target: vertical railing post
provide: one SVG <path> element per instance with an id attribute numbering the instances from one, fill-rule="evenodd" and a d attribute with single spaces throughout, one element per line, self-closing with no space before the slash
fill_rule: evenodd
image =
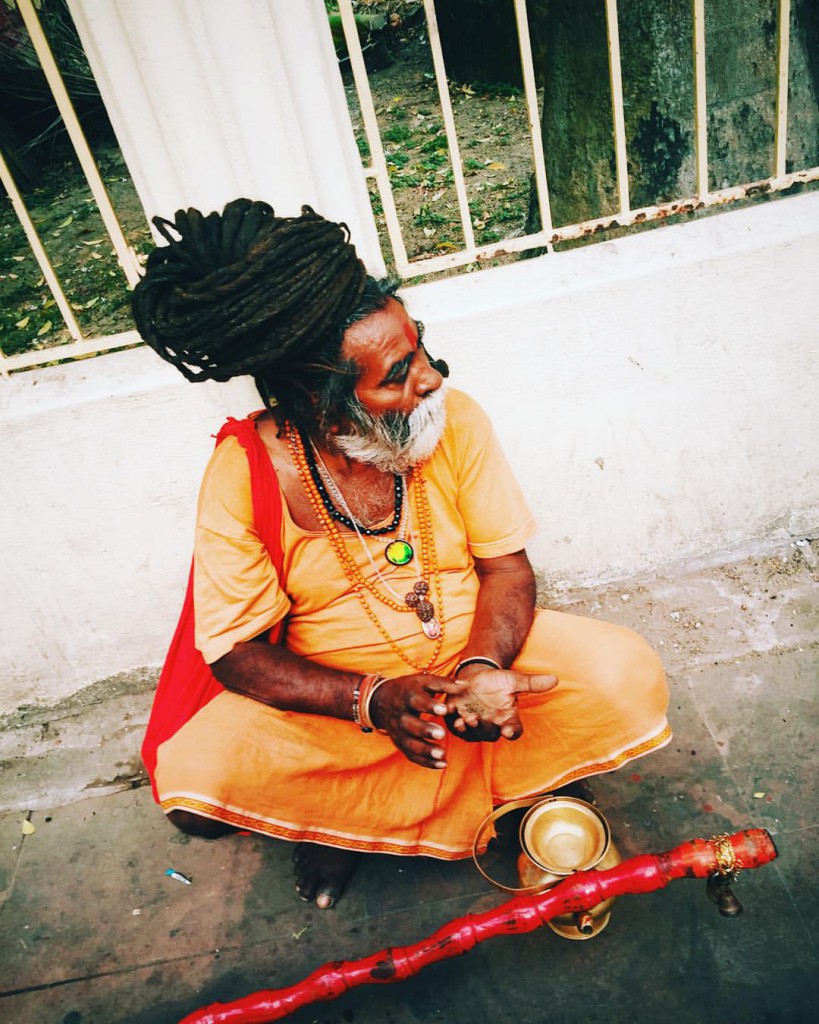
<path id="1" fill-rule="evenodd" d="M 82 340 L 82 334 L 50 261 L 4 157 L 0 152 L 0 178 L 39 266 L 63 318 L 70 335 L 77 341 Z"/>
<path id="2" fill-rule="evenodd" d="M 17 4 L 68 134 L 97 205 L 102 219 L 113 245 L 120 265 L 131 288 L 136 284 L 140 276 L 139 264 L 133 249 L 127 244 L 75 111 L 31 0 L 17 0 Z"/>
<path id="3" fill-rule="evenodd" d="M 786 160 L 788 117 L 789 53 L 791 0 L 779 0 L 778 19 L 777 74 L 777 97 L 775 143 L 774 177 L 781 178 L 786 174 Z"/>
<path id="4" fill-rule="evenodd" d="M 474 234 L 467 196 L 448 85 L 434 4 L 434 0 L 424 0 L 430 49 L 446 133 L 454 184 L 458 203 L 466 251 L 474 250 L 475 244 Z"/>
<path id="5" fill-rule="evenodd" d="M 706 68 L 705 61 L 705 21 L 704 0 L 693 0 L 693 40 L 695 88 L 694 92 L 695 108 L 696 186 L 697 196 L 701 199 L 709 193 L 708 166 Z"/>
<path id="6" fill-rule="evenodd" d="M 541 227 L 543 232 L 551 232 L 553 227 L 542 134 L 541 119 L 538 107 L 537 92 L 526 0 L 515 0 L 515 8 L 529 126 L 532 145 L 535 183 L 539 206 Z"/>
<path id="7" fill-rule="evenodd" d="M 395 204 L 365 63 L 352 7 L 350 0 L 339 0 L 339 8 L 345 40 L 355 83 L 370 154 L 371 165 L 366 174 L 375 179 L 379 190 L 388 236 L 393 252 L 393 257 L 399 274 L 406 273 L 408 263 L 406 250 Z"/>
<path id="8" fill-rule="evenodd" d="M 626 214 L 630 209 L 627 156 L 622 81 L 621 59 L 619 35 L 617 0 L 606 0 L 605 6 L 606 14 L 613 125 L 615 145 L 616 171 L 620 211 Z"/>

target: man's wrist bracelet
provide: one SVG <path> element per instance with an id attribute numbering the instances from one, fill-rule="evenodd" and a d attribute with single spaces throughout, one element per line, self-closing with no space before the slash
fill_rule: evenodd
<path id="1" fill-rule="evenodd" d="M 383 684 L 387 682 L 387 678 L 382 676 L 375 676 L 371 685 L 362 697 L 360 712 L 361 724 L 362 731 L 376 731 L 385 735 L 386 730 L 376 727 L 372 720 L 370 712 L 372 701 L 376 692 Z"/>
<path id="2" fill-rule="evenodd" d="M 375 673 L 362 676 L 353 693 L 352 717 L 355 724 L 366 734 L 375 731 L 375 727 L 370 716 L 370 707 L 373 696 L 376 691 L 387 679 L 387 678 Z M 378 732 L 385 732 L 379 728 Z"/>
<path id="3" fill-rule="evenodd" d="M 493 668 L 497 670 L 501 670 L 501 665 L 492 659 L 482 656 L 473 656 L 460 661 L 453 672 L 453 679 L 457 680 L 461 670 L 467 666 L 473 664 L 481 664 Z"/>
<path id="4" fill-rule="evenodd" d="M 358 682 L 353 692 L 352 703 L 352 718 L 355 725 L 361 726 L 360 708 L 361 706 L 361 692 L 363 684 L 368 677 L 363 675 Z M 363 729 L 361 731 L 368 731 Z"/>

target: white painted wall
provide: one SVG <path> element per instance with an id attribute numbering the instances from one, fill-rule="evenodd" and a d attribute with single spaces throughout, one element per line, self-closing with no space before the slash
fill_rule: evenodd
<path id="1" fill-rule="evenodd" d="M 819 192 L 595 246 L 420 287 L 412 308 L 436 326 L 426 334 L 432 352 L 450 358 L 456 378 L 490 407 L 536 510 L 542 529 L 531 550 L 536 566 L 557 582 L 583 582 L 631 575 L 745 546 L 751 538 L 815 535 L 819 527 L 819 248 Z"/>
<path id="2" fill-rule="evenodd" d="M 409 308 L 427 322 L 429 348 L 451 362 L 454 383 L 473 393 L 491 413 L 541 524 L 531 551 L 536 567 L 557 583 L 578 584 L 630 576 L 757 545 L 774 536 L 815 534 L 819 529 L 819 476 L 817 469 L 819 194 L 815 193 L 566 253 L 407 289 Z M 162 661 L 181 603 L 190 554 L 196 488 L 215 433 L 227 413 L 241 415 L 259 404 L 249 383 L 190 385 L 149 351 L 131 350 L 67 366 L 25 372 L 0 383 L 1 480 L 0 581 L 0 714 L 26 703 L 49 704 L 113 673 Z M 220 37 L 209 16 L 227 23 L 223 6 L 175 0 L 71 0 L 147 211 L 167 214 L 180 205 L 220 206 L 237 193 L 257 194 L 277 205 L 313 201 L 320 212 L 345 219 L 374 270 L 378 268 L 348 119 L 338 113 L 341 85 L 324 37 L 311 38 L 294 53 L 276 0 L 239 0 L 230 10 L 246 29 Z M 256 20 L 272 17 L 288 70 L 256 84 L 278 109 L 270 120 L 286 155 L 268 162 L 264 123 L 226 124 L 213 81 L 264 64 L 241 51 Z M 194 75 L 196 52 L 206 46 L 208 75 Z M 236 164 L 228 128 L 244 139 Z M 331 142 L 332 159 L 319 154 L 322 131 Z M 302 8 L 318 18 L 321 0 L 308 0 Z"/>
<path id="3" fill-rule="evenodd" d="M 579 584 L 649 572 L 786 535 L 816 535 L 819 524 L 817 323 L 819 306 L 814 272 L 819 258 L 819 193 L 597 246 L 405 290 L 410 309 L 426 321 L 429 349 L 451 361 L 453 383 L 473 393 L 491 413 L 534 508 L 541 530 L 530 550 L 537 568 L 560 583 Z M 191 385 L 146 349 L 16 375 L 0 385 L 0 428 L 3 448 L 0 600 L 3 674 L 0 714 L 24 703 L 48 703 L 118 671 L 161 662 L 181 603 L 189 560 L 197 482 L 224 415 L 241 415 L 260 404 L 249 381 Z"/>

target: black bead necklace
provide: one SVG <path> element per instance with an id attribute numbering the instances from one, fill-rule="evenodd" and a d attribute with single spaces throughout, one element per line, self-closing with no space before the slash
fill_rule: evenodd
<path id="1" fill-rule="evenodd" d="M 353 520 L 335 507 L 329 495 L 322 479 L 308 439 L 299 431 L 301 441 L 309 471 L 324 507 L 330 516 L 350 529 L 369 536 L 379 536 L 395 531 L 399 525 L 402 513 L 404 489 L 401 476 L 393 473 L 394 489 L 394 514 L 390 523 L 386 526 L 375 528 L 367 527 Z"/>

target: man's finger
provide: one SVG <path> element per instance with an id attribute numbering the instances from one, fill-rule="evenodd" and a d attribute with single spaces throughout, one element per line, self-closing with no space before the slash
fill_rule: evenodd
<path id="1" fill-rule="evenodd" d="M 523 732 L 519 719 L 516 723 L 507 722 L 501 729 L 501 734 L 506 740 L 513 741 L 519 738 Z"/>
<path id="2" fill-rule="evenodd" d="M 425 687 L 431 694 L 442 693 L 448 694 L 454 696 L 460 695 L 469 689 L 469 683 L 466 679 L 457 680 L 446 678 L 436 677 L 434 683 Z"/>
<path id="3" fill-rule="evenodd" d="M 512 674 L 515 678 L 514 687 L 514 693 L 545 693 L 552 689 L 557 685 L 559 681 L 557 677 L 553 675 L 527 675 L 513 670 Z"/>

